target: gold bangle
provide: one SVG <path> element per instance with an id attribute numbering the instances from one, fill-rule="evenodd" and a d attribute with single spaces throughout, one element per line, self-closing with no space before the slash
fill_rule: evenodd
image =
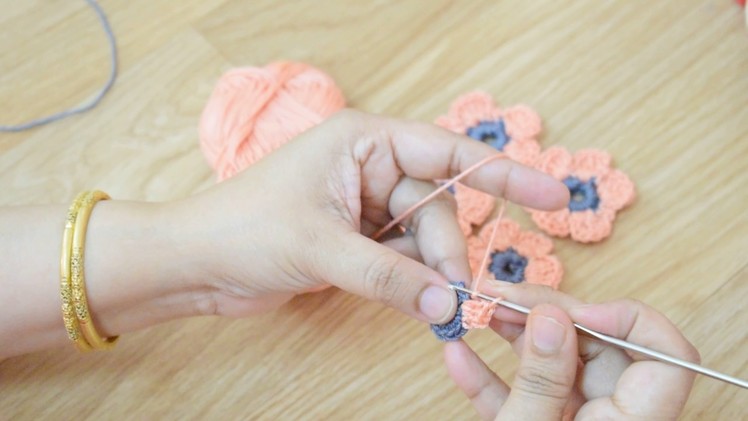
<path id="1" fill-rule="evenodd" d="M 84 273 L 84 259 L 85 239 L 88 222 L 93 208 L 98 201 L 110 199 L 108 195 L 100 191 L 94 191 L 85 193 L 75 221 L 72 245 L 71 268 L 71 283 L 75 312 L 82 331 L 88 343 L 95 349 L 109 349 L 113 347 L 119 337 L 102 338 L 96 330 L 89 311 L 87 300 Z"/>
<path id="2" fill-rule="evenodd" d="M 85 192 L 78 195 L 71 205 L 68 211 L 63 237 L 61 256 L 60 273 L 61 278 L 60 287 L 60 292 L 62 303 L 62 312 L 64 325 L 70 340 L 72 340 L 79 351 L 84 352 L 92 350 L 91 346 L 82 335 L 78 321 L 76 316 L 72 296 L 71 283 L 70 279 L 71 275 L 71 257 L 74 226 Z"/>

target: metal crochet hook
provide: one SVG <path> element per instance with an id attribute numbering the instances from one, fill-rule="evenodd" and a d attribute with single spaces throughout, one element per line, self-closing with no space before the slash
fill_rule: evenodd
<path id="1" fill-rule="evenodd" d="M 607 335 L 598 332 L 576 323 L 574 323 L 575 328 L 584 335 L 629 351 L 644 355 L 652 359 L 688 369 L 697 373 L 731 384 L 748 389 L 748 381 L 727 375 L 691 362 L 684 360 L 638 345 Z M 530 309 L 526 307 L 481 293 L 458 286 L 450 285 L 449 288 L 455 291 L 461 291 L 488 301 L 495 302 L 500 305 L 526 315 L 530 313 Z"/>

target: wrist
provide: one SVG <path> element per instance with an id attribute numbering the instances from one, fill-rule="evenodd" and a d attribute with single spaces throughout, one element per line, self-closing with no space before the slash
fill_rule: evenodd
<path id="1" fill-rule="evenodd" d="M 179 256 L 189 256 L 189 261 L 183 264 L 189 268 L 189 284 L 194 291 L 198 291 L 196 301 L 198 314 L 244 317 L 263 313 L 277 307 L 286 302 L 302 289 L 292 282 L 287 282 L 287 272 L 279 271 L 276 261 L 268 250 L 279 250 L 268 241 L 260 240 L 267 237 L 268 228 L 277 234 L 279 227 L 256 222 L 269 220 L 262 216 L 262 206 L 247 206 L 251 203 L 260 205 L 261 201 L 252 200 L 249 193 L 239 198 L 223 189 L 229 188 L 229 181 L 207 191 L 164 206 L 164 214 L 169 220 L 162 224 L 174 226 L 172 237 L 180 239 L 174 243 Z"/>
<path id="2" fill-rule="evenodd" d="M 112 336 L 143 328 L 173 319 L 210 313 L 212 290 L 202 282 L 204 277 L 190 237 L 192 233 L 188 226 L 184 226 L 174 214 L 173 205 L 137 202 L 105 201 L 99 203 L 93 211 L 88 229 L 85 256 L 85 269 L 90 307 L 96 325 L 104 335 Z"/>

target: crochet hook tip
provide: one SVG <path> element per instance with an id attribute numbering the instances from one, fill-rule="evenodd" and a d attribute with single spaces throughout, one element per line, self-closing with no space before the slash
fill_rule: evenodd
<path id="1" fill-rule="evenodd" d="M 731 376 L 699 365 L 688 361 L 684 360 L 635 344 L 596 331 L 574 322 L 574 326 L 578 332 L 585 336 L 619 348 L 637 353 L 659 361 L 684 368 L 709 377 L 746 389 L 748 389 L 748 381 Z M 455 285 L 449 285 L 450 290 L 463 292 L 482 299 L 494 302 L 502 306 L 524 314 L 529 314 L 530 310 L 529 308 L 498 298 L 462 287 Z"/>
<path id="2" fill-rule="evenodd" d="M 455 285 L 449 285 L 449 288 L 455 291 L 460 291 L 485 300 L 495 302 L 499 305 L 513 310 L 526 315 L 530 314 L 530 309 L 526 307 L 495 297 L 492 297 L 483 293 Z"/>

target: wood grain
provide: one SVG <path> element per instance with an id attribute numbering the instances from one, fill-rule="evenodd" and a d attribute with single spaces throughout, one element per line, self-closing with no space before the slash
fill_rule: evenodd
<path id="1" fill-rule="evenodd" d="M 178 2 L 101 0 L 118 38 L 122 62 L 120 79 L 101 105 L 90 113 L 29 132 L 0 135 L 0 205 L 67 202 L 81 189 L 97 186 L 119 199 L 170 200 L 207 188 L 214 180 L 197 147 L 198 117 L 216 78 L 230 66 L 259 65 L 278 59 L 304 60 L 325 69 L 337 80 L 353 107 L 428 122 L 446 111 L 453 97 L 476 88 L 486 90 L 504 104 L 527 103 L 540 112 L 545 122 L 544 146 L 559 144 L 571 149 L 598 147 L 611 151 L 617 164 L 637 182 L 639 201 L 619 216 L 612 238 L 594 246 L 555 241 L 568 273 L 561 289 L 592 302 L 632 296 L 656 307 L 678 324 L 701 352 L 706 366 L 748 378 L 748 212 L 748 33 L 741 10 L 731 0 L 526 2 L 384 0 L 371 2 L 196 0 Z M 475 416 L 468 402 L 450 382 L 441 361 L 441 347 L 424 326 L 380 306 L 335 290 L 298 298 L 274 313 L 246 320 L 207 318 L 178 321 L 126 336 L 112 353 L 80 356 L 70 346 L 0 362 L 0 419 L 467 419 Z M 1 1 L 0 26 L 0 123 L 13 123 L 65 108 L 87 97 L 106 78 L 108 50 L 95 18 L 82 1 Z M 684 419 L 745 419 L 745 392 L 709 379 L 698 379 Z M 517 364 L 508 346 L 489 332 L 475 332 L 467 339 L 499 374 L 511 380 Z M 518 208 L 510 212 L 529 227 Z"/>

